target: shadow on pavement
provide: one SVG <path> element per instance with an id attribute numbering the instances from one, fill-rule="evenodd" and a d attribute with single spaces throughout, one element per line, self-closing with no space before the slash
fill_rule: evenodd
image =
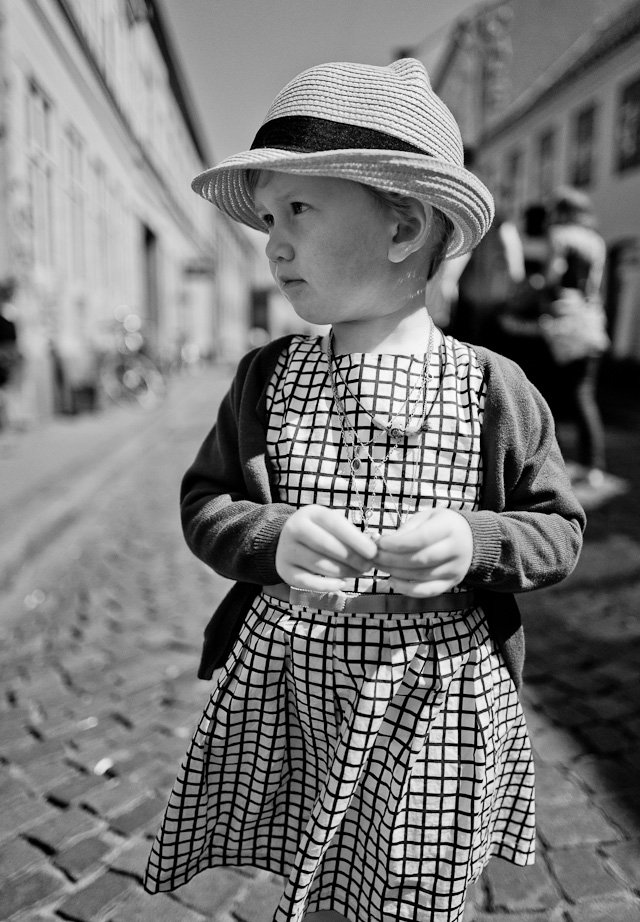
<path id="1" fill-rule="evenodd" d="M 560 585 L 520 598 L 527 636 L 526 686 L 532 691 L 536 706 L 557 726 L 570 733 L 576 744 L 576 757 L 563 764 L 593 791 L 600 790 L 603 807 L 615 824 L 633 836 L 640 835 L 640 709 L 637 692 L 640 669 L 640 619 L 637 614 L 640 591 L 640 423 L 640 407 L 632 389 L 613 386 L 610 380 L 601 399 L 607 434 L 608 474 L 599 489 L 575 488 L 587 511 L 588 521 L 583 552 L 575 572 Z M 563 447 L 571 458 L 571 435 L 558 426 Z"/>

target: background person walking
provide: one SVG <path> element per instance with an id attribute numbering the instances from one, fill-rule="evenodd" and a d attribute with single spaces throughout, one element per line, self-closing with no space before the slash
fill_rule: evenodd
<path id="1" fill-rule="evenodd" d="M 561 394 L 567 397 L 572 418 L 577 428 L 579 469 L 577 479 L 586 479 L 590 486 L 598 486 L 603 482 L 605 467 L 605 434 L 596 395 L 597 376 L 602 357 L 609 343 L 606 331 L 606 319 L 600 292 L 606 253 L 606 244 L 598 232 L 590 198 L 580 190 L 564 187 L 556 191 L 550 213 L 547 232 L 548 254 L 544 269 L 546 312 L 541 319 L 542 332 L 557 366 L 556 380 Z"/>

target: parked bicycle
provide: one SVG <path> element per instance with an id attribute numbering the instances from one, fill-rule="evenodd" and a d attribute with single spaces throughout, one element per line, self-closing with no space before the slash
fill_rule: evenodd
<path id="1" fill-rule="evenodd" d="M 100 366 L 100 381 L 102 389 L 109 399 L 118 405 L 135 408 L 150 409 L 158 405 L 166 395 L 167 388 L 165 378 L 161 370 L 145 352 L 145 341 L 141 331 L 142 323 L 141 318 L 133 312 L 116 311 L 116 318 L 114 334 L 115 346 L 114 350 L 103 356 Z"/>

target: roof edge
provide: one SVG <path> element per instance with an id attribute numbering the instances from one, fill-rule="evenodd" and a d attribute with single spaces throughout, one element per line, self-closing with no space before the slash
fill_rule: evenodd
<path id="1" fill-rule="evenodd" d="M 479 139 L 479 145 L 489 143 L 511 128 L 528 115 L 547 99 L 589 70 L 598 66 L 611 55 L 640 36 L 640 0 L 632 1 L 610 16 L 600 18 L 592 28 L 579 37 L 532 85 L 513 101 L 497 122 L 483 132 Z"/>

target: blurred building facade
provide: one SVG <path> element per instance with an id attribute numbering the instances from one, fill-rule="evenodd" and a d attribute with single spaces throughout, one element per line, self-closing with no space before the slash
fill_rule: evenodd
<path id="1" fill-rule="evenodd" d="M 615 357 L 640 361 L 640 0 L 505 0 L 482 4 L 456 23 L 430 63 L 434 86 L 460 121 L 465 146 L 474 151 L 474 168 L 493 190 L 499 208 L 523 227 L 525 213 L 531 206 L 544 205 L 557 185 L 574 185 L 589 193 L 609 252 L 605 294 Z"/>
<path id="2" fill-rule="evenodd" d="M 114 311 L 124 305 L 140 317 L 149 352 L 161 362 L 171 360 L 186 342 L 204 355 L 243 350 L 247 339 L 236 327 L 248 324 L 255 257 L 254 247 L 243 231 L 190 191 L 191 178 L 213 164 L 158 0 L 0 0 L 0 279 L 14 278 L 16 285 L 13 307 L 23 359 L 23 411 L 28 418 L 43 418 L 60 408 L 61 390 L 95 376 L 98 356 L 113 347 Z"/>

